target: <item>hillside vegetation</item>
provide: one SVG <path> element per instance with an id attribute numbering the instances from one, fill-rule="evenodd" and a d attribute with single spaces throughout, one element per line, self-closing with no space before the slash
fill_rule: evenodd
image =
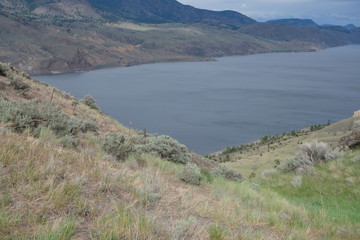
<path id="1" fill-rule="evenodd" d="M 237 172 L 218 163 L 189 152 L 186 147 L 169 137 L 149 135 L 126 128 L 97 109 L 91 96 L 80 100 L 35 80 L 5 64 L 0 65 L 0 239 L 195 239 L 359 239 L 359 209 L 356 203 L 359 199 L 359 176 L 360 150 L 348 151 L 333 161 L 317 163 L 306 173 L 277 171 L 266 177 L 247 179 Z"/>

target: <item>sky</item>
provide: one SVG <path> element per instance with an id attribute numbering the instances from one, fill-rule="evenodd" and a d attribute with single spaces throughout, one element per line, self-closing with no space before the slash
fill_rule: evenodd
<path id="1" fill-rule="evenodd" d="M 318 24 L 324 24 L 345 25 L 351 23 L 359 27 L 360 27 L 360 0 L 177 0 L 181 3 L 199 8 L 213 10 L 234 10 L 246 15 L 256 20 L 261 22 L 274 19 L 292 18 L 313 19 Z"/>

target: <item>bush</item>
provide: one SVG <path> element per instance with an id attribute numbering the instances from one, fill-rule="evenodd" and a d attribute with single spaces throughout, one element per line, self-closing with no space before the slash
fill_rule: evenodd
<path id="1" fill-rule="evenodd" d="M 191 216 L 186 219 L 177 220 L 175 223 L 174 229 L 172 231 L 172 240 L 177 240 L 192 239 L 193 235 L 192 228 L 194 228 L 195 225 L 196 227 L 197 222 L 196 218 L 192 216 Z"/>
<path id="2" fill-rule="evenodd" d="M 93 109 L 98 110 L 99 110 L 98 106 L 96 104 L 96 100 L 90 95 L 86 95 L 82 101 L 83 103 Z"/>
<path id="3" fill-rule="evenodd" d="M 9 86 L 14 88 L 15 90 L 19 90 L 24 91 L 24 92 L 29 90 L 30 86 L 28 84 L 17 78 L 16 78 L 12 80 L 11 81 Z"/>
<path id="4" fill-rule="evenodd" d="M 299 161 L 298 161 L 297 157 L 290 157 L 286 159 L 285 160 L 285 161 L 278 166 L 278 169 L 283 172 L 288 172 L 293 171 L 301 166 Z"/>
<path id="5" fill-rule="evenodd" d="M 222 177 L 228 180 L 237 182 L 241 182 L 243 179 L 242 175 L 240 173 L 233 169 L 225 166 L 223 165 L 218 166 L 220 167 L 215 168 L 211 171 L 213 175 Z"/>
<path id="6" fill-rule="evenodd" d="M 68 148 L 75 148 L 77 146 L 78 142 L 76 138 L 73 137 L 75 136 L 66 135 L 65 136 L 61 138 L 61 143 L 63 147 Z"/>
<path id="7" fill-rule="evenodd" d="M 132 145 L 127 143 L 125 137 L 122 135 L 113 133 L 108 135 L 102 139 L 102 148 L 109 154 L 114 156 L 117 160 L 122 161 L 123 161 L 134 151 Z"/>
<path id="8" fill-rule="evenodd" d="M 300 146 L 298 152 L 296 153 L 297 161 L 298 159 L 300 165 L 303 166 L 312 166 L 317 163 L 324 161 L 326 161 L 325 154 L 330 151 L 330 147 L 325 143 L 316 141 L 312 141 L 314 142 L 305 143 Z"/>
<path id="9" fill-rule="evenodd" d="M 0 121 L 7 123 L 10 123 L 11 128 L 18 132 L 22 132 L 26 129 L 29 129 L 33 134 L 41 126 L 50 128 L 55 134 L 59 136 L 74 135 L 81 131 L 85 132 L 87 129 L 81 127 L 84 123 L 76 118 L 63 113 L 60 108 L 52 104 L 48 103 L 41 102 L 40 100 L 22 101 L 14 102 L 16 101 L 7 101 L 0 97 L 0 112 L 2 113 L 0 116 Z"/>
<path id="10" fill-rule="evenodd" d="M 201 171 L 200 168 L 195 165 L 196 164 L 187 163 L 180 173 L 180 179 L 187 183 L 189 183 L 195 185 L 200 185 L 200 184 L 202 177 Z"/>
<path id="11" fill-rule="evenodd" d="M 0 75 L 3 76 L 8 77 L 12 71 L 11 66 L 8 64 L 0 62 Z"/>
<path id="12" fill-rule="evenodd" d="M 190 159 L 190 154 L 185 146 L 169 136 L 162 135 L 160 136 L 152 136 L 145 139 L 145 143 L 139 146 L 137 150 L 141 153 L 148 153 L 162 158 L 175 163 L 186 164 Z"/>
<path id="13" fill-rule="evenodd" d="M 345 151 L 340 151 L 340 149 L 338 148 L 336 148 L 326 152 L 325 155 L 325 160 L 328 161 L 332 161 L 342 159 L 345 154 Z"/>
<path id="14" fill-rule="evenodd" d="M 356 129 L 360 129 L 360 120 L 355 120 L 352 125 L 352 129 L 355 130 Z"/>

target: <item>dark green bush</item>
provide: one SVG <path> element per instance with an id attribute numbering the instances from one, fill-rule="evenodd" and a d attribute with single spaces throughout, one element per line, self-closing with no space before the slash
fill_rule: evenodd
<path id="1" fill-rule="evenodd" d="M 186 164 L 190 159 L 190 155 L 185 145 L 181 144 L 177 141 L 169 136 L 162 135 L 160 136 L 153 136 L 145 138 L 145 144 L 140 145 L 137 150 L 141 153 L 148 153 L 154 155 L 175 163 Z"/>
<path id="2" fill-rule="evenodd" d="M 113 133 L 106 136 L 102 139 L 102 147 L 104 151 L 113 156 L 116 157 L 117 160 L 122 161 L 126 160 L 126 159 L 130 154 L 134 152 L 134 148 L 133 148 L 132 144 L 127 143 L 127 142 L 124 136 L 119 134 L 118 134 Z"/>

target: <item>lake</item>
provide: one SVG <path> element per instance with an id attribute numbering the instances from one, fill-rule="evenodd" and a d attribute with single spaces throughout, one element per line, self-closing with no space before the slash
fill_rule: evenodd
<path id="1" fill-rule="evenodd" d="M 83 98 L 87 93 L 96 98 L 98 106 L 106 113 L 127 126 L 131 123 L 133 128 L 140 130 L 146 128 L 148 132 L 169 135 L 183 143 L 191 150 L 201 154 L 211 153 L 232 146 L 248 143 L 261 137 L 303 128 L 310 125 L 319 124 L 351 117 L 354 111 L 360 109 L 360 44 L 306 53 L 277 53 L 227 57 L 219 58 L 212 62 L 161 63 L 119 68 L 104 69 L 86 72 L 57 75 L 34 76 L 39 80 L 63 90 L 78 98 Z"/>

